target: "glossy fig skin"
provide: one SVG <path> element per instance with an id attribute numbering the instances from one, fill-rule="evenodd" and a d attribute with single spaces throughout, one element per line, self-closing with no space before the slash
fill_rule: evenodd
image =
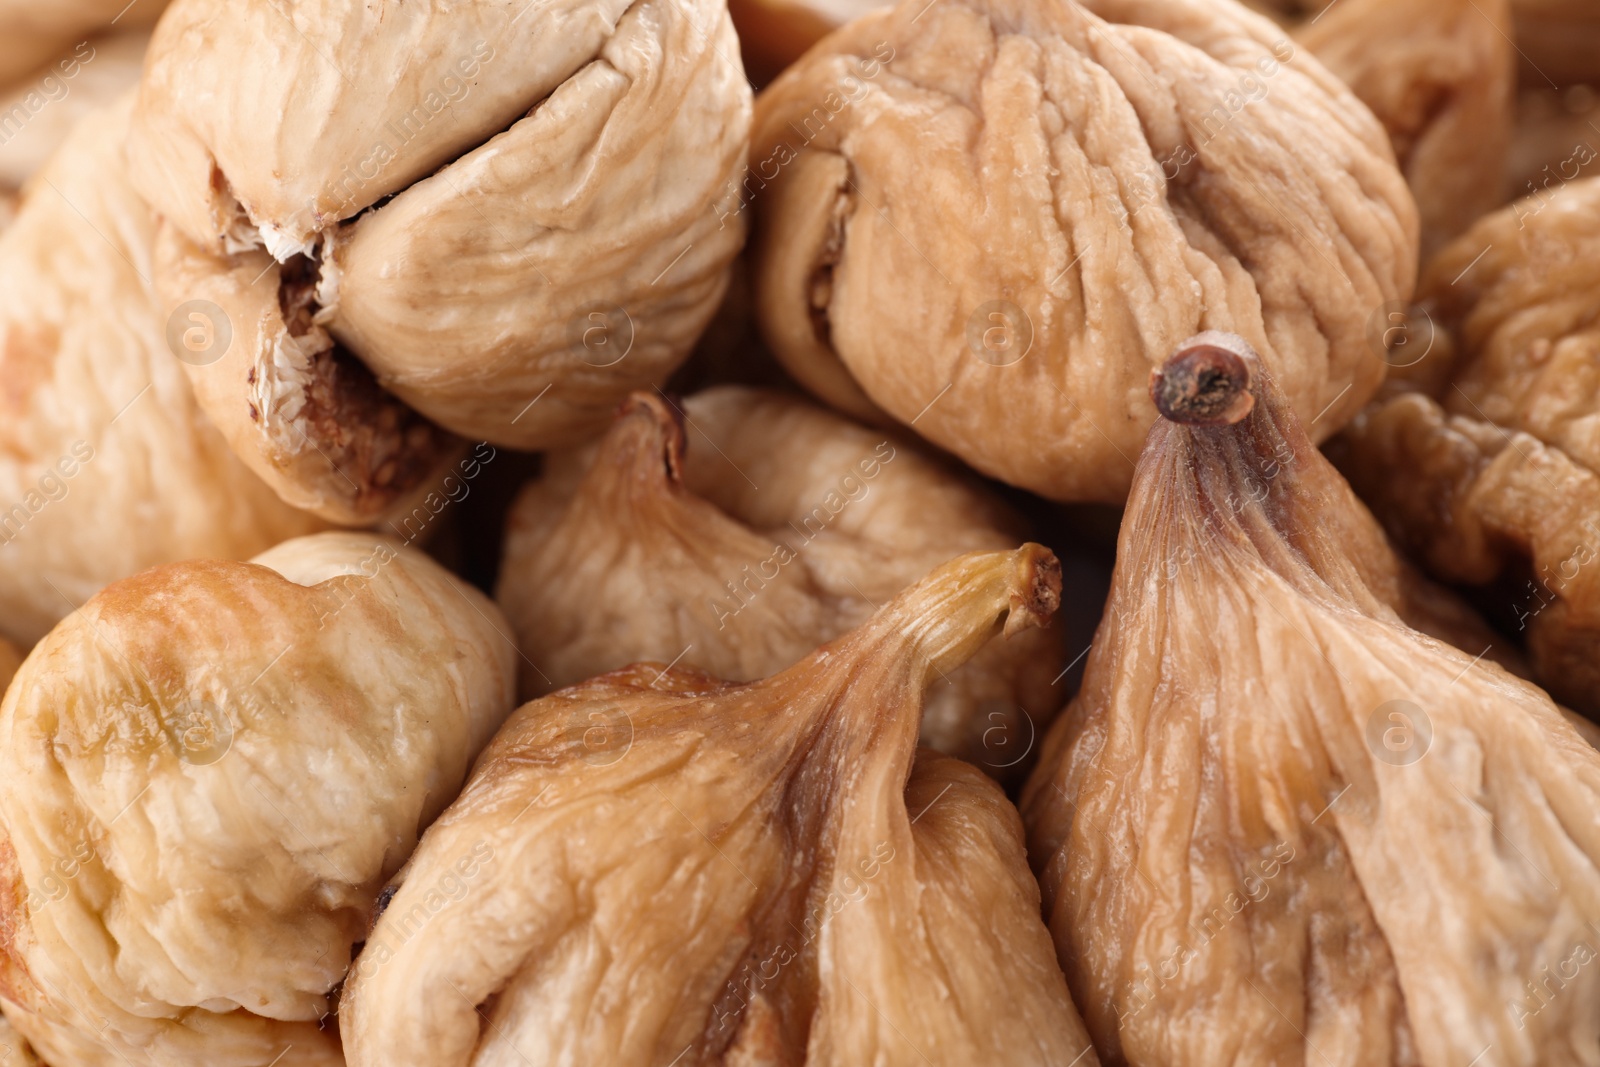
<path id="1" fill-rule="evenodd" d="M 1407 628 L 1370 585 L 1349 528 L 1360 505 L 1307 438 L 1274 383 L 1263 374 L 1253 380 L 1254 411 L 1233 427 L 1191 427 L 1164 421 L 1152 430 L 1125 520 L 1113 591 L 1080 694 L 1053 732 L 1021 804 L 1058 954 L 1104 1061 L 1145 1065 L 1326 1063 L 1449 1065 L 1483 1054 L 1502 1064 L 1591 1064 L 1600 975 L 1569 961 L 1593 950 L 1600 913 L 1600 835 L 1591 816 L 1600 797 L 1600 759 L 1545 694 L 1484 661 Z M 1557 998 L 1536 996 L 1534 984 L 1563 964 L 1576 972 Z"/>
<path id="2" fill-rule="evenodd" d="M 680 401 L 655 393 L 636 393 L 624 407 L 607 438 L 593 447 L 548 457 L 543 478 L 523 490 L 511 515 L 497 596 L 523 651 L 522 692 L 529 698 L 638 661 L 678 662 L 735 682 L 771 676 L 867 620 L 874 611 L 936 566 L 963 553 L 1014 545 L 1022 538 L 1022 522 L 999 501 L 899 437 L 861 427 L 792 396 L 741 387 L 718 387 Z M 922 742 L 1006 779 L 1017 775 L 1062 698 L 1055 684 L 1067 659 L 1057 630 L 1040 629 L 989 645 L 958 670 L 936 680 L 926 699 Z"/>
<path id="3" fill-rule="evenodd" d="M 152 41 L 131 150 L 133 180 L 177 231 L 193 287 L 256 259 L 251 279 L 275 261 L 312 279 L 308 292 L 283 284 L 284 303 L 299 302 L 327 344 L 336 343 L 372 371 L 379 385 L 432 422 L 461 436 L 528 450 L 570 445 L 598 433 L 627 392 L 662 381 L 685 359 L 726 288 L 728 266 L 744 242 L 744 221 L 730 210 L 748 138 L 751 99 L 726 7 L 716 0 L 564 0 L 532 7 L 478 0 L 428 4 L 342 0 L 284 10 L 272 1 L 177 0 Z M 591 348 L 597 321 L 627 338 L 602 352 Z M 248 366 L 272 364 L 270 336 L 249 352 Z"/>
<path id="4" fill-rule="evenodd" d="M 286 539 L 324 529 L 326 523 L 286 504 L 230 453 L 220 433 L 206 418 L 166 333 L 175 309 L 162 304 L 149 281 L 156 220 L 127 181 L 124 148 L 131 98 L 87 116 L 31 185 L 16 221 L 0 235 L 0 336 L 0 413 L 0 634 L 30 645 L 107 583 L 174 560 L 195 557 L 245 559 Z"/>
<path id="5" fill-rule="evenodd" d="M 1411 293 L 1417 250 L 1417 213 L 1381 126 L 1346 87 L 1269 22 L 1225 0 L 907 3 L 862 18 L 827 38 L 761 94 L 743 198 L 756 217 L 752 251 L 761 332 L 777 356 L 804 387 L 854 417 L 905 424 L 983 473 L 1055 500 L 1122 502 L 1153 412 L 1145 388 L 1147 374 L 1183 339 L 1210 328 L 1246 335 L 1302 410 L 1325 413 L 1313 430 L 1325 437 L 1355 414 L 1384 378 L 1382 355 L 1364 336 L 1372 312 Z"/>
<path id="6" fill-rule="evenodd" d="M 346 533 L 295 539 L 245 562 L 191 561 L 154 569 L 109 586 L 36 646 L 0 707 L 0 995 L 12 1024 L 52 1063 L 256 1067 L 270 1063 L 341 1064 L 337 1033 L 321 1025 L 381 885 L 402 865 L 428 822 L 452 800 L 478 751 L 512 708 L 515 657 L 491 602 L 421 555 L 375 535 Z"/>
<path id="7" fill-rule="evenodd" d="M 1484 586 L 1525 569 L 1532 574 L 1525 584 L 1514 585 L 1508 623 L 1525 636 L 1533 662 L 1532 676 L 1559 701 L 1590 715 L 1600 714 L 1600 535 L 1600 475 L 1526 433 L 1509 433 L 1480 420 L 1446 413 L 1435 401 L 1411 392 L 1370 407 L 1331 445 L 1328 453 L 1396 539 L 1437 578 L 1457 584 Z"/>
<path id="8" fill-rule="evenodd" d="M 915 748 L 924 687 L 1000 635 L 1014 636 L 1042 623 L 1059 603 L 1059 567 L 1047 550 L 1029 544 L 1018 551 L 971 554 L 950 562 L 889 603 L 867 623 L 769 679 L 736 686 L 681 667 L 638 665 L 554 694 L 520 708 L 484 754 L 462 796 L 429 831 L 356 961 L 341 1004 L 341 1027 L 351 1067 L 458 1067 L 499 1063 L 715 1064 L 1058 1064 L 1096 1062 L 1039 922 L 1037 890 L 1026 869 L 1018 819 L 998 787 L 973 767 Z"/>

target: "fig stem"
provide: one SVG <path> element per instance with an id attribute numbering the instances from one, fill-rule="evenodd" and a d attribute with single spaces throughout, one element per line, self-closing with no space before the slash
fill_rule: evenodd
<path id="1" fill-rule="evenodd" d="M 1250 414 L 1256 402 L 1251 390 L 1253 366 L 1259 361 L 1256 353 L 1243 338 L 1228 333 L 1209 331 L 1186 340 L 1159 370 L 1152 371 L 1149 393 L 1159 413 L 1169 421 L 1190 426 L 1225 426 L 1237 424 Z"/>

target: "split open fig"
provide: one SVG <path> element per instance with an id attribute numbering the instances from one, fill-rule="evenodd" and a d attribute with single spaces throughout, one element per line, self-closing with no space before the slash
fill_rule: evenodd
<path id="1" fill-rule="evenodd" d="M 1372 582 L 1371 543 L 1351 533 L 1374 525 L 1338 474 L 1311 444 L 1277 384 L 1241 342 L 1255 404 L 1241 420 L 1221 425 L 1163 419 L 1150 433 L 1122 529 L 1112 593 L 1080 693 L 1052 732 L 1022 802 L 1057 950 L 1103 1060 L 1146 1067 L 1224 1063 L 1448 1064 L 1575 1065 L 1592 1062 L 1600 971 L 1592 966 L 1600 917 L 1600 758 L 1546 694 L 1478 656 L 1407 627 Z"/>
<path id="2" fill-rule="evenodd" d="M 1023 525 L 998 499 L 896 435 L 862 427 L 791 396 L 741 387 L 719 387 L 679 401 L 657 393 L 634 393 L 603 441 L 581 450 L 548 456 L 544 476 L 521 493 L 512 511 L 497 596 L 524 653 L 522 693 L 531 698 L 643 659 L 694 666 L 732 682 L 771 676 L 860 624 L 935 566 L 963 553 L 1017 544 Z M 925 701 L 922 742 L 977 764 L 1002 779 L 1019 774 L 1061 699 L 1056 684 L 1066 660 L 1058 630 L 1036 630 L 985 647 L 961 667 L 935 679 Z"/>
<path id="3" fill-rule="evenodd" d="M 330 502 L 361 522 L 377 517 L 386 497 L 412 488 L 449 433 L 525 450 L 571 445 L 598 433 L 627 392 L 662 381 L 685 359 L 715 310 L 744 237 L 744 220 L 732 209 L 748 136 L 751 96 L 725 5 L 713 0 L 591 0 L 561 5 L 337 0 L 287 9 L 272 0 L 176 0 L 152 40 L 130 147 L 131 178 L 168 223 L 156 272 L 171 301 L 208 299 L 232 319 L 238 353 L 193 373 L 206 410 L 257 472 L 274 471 L 281 492 L 334 494 L 340 486 L 311 477 L 333 461 L 355 484 L 355 500 Z"/>
<path id="4" fill-rule="evenodd" d="M 0 707 L 0 1005 L 45 1062 L 83 1067 L 169 1067 L 173 1065 L 335 1067 L 343 1062 L 329 998 L 343 978 L 382 885 L 403 865 L 423 829 L 454 797 L 476 755 L 512 708 L 514 656 L 492 603 L 422 555 L 374 535 L 328 533 L 287 542 L 249 562 L 193 561 L 163 566 L 113 584 L 55 628 L 32 652 Z"/>
<path id="5" fill-rule="evenodd" d="M 341 1002 L 341 1026 L 351 1067 L 486 1067 L 490 1064 L 604 1063 L 613 1066 L 742 1064 L 1029 1065 L 1060 1067 L 1097 1062 L 1052 955 L 1023 853 L 1020 821 L 998 786 L 972 766 L 916 748 L 924 687 L 995 639 L 1016 636 L 1045 621 L 1059 602 L 1059 566 L 1047 550 L 1032 544 L 1018 550 L 969 554 L 946 564 L 886 604 L 866 623 L 764 681 L 733 685 L 676 665 L 636 665 L 524 705 L 484 752 L 464 793 L 428 832 L 368 937 Z"/>

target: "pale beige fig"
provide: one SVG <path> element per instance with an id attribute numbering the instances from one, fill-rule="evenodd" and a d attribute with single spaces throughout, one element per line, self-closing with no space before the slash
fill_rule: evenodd
<path id="1" fill-rule="evenodd" d="M 524 705 L 485 751 L 462 795 L 428 832 L 375 925 L 346 985 L 339 1020 L 351 1067 L 486 1067 L 490 1064 L 725 1065 L 1078 1065 L 1096 1062 L 1039 918 L 1039 893 L 1024 860 L 1021 822 L 998 786 L 972 766 L 916 747 L 924 689 L 994 639 L 1042 624 L 1060 602 L 1059 565 L 1046 549 L 1030 544 L 1016 551 L 968 554 L 937 569 L 851 632 L 766 680 L 736 686 L 678 666 L 639 664 Z"/>
<path id="2" fill-rule="evenodd" d="M 1510 0 L 1340 0 L 1294 26 L 1294 37 L 1348 84 L 1385 127 L 1419 208 L 1424 258 L 1505 200 L 1504 162 L 1511 136 L 1516 76 Z"/>
<path id="3" fill-rule="evenodd" d="M 345 0 L 285 7 L 274 0 L 177 0 L 153 36 L 130 146 L 132 179 L 167 223 L 156 271 L 169 302 L 204 299 L 220 305 L 232 323 L 235 348 L 220 362 L 192 370 L 203 406 L 256 471 L 277 470 L 280 492 L 316 469 L 329 437 L 358 469 L 354 480 L 381 488 L 426 467 L 437 447 L 433 425 L 497 445 L 543 450 L 598 435 L 628 392 L 660 382 L 684 359 L 715 310 L 745 232 L 735 204 L 752 103 L 726 7 L 717 0 L 564 0 L 556 5 Z"/>
<path id="4" fill-rule="evenodd" d="M 659 394 L 634 394 L 602 443 L 547 459 L 545 475 L 522 492 L 511 513 L 497 596 L 524 653 L 523 694 L 532 697 L 638 661 L 677 662 L 734 682 L 771 676 L 856 626 L 934 567 L 963 553 L 1017 544 L 1024 532 L 1019 520 L 997 500 L 896 437 L 861 427 L 788 395 L 724 386 L 677 403 Z M 1057 634 L 1041 629 L 990 645 L 929 689 L 924 714 L 923 743 L 1001 774 L 1019 765 L 1062 700 L 1054 684 L 1067 660 Z"/>
<path id="5" fill-rule="evenodd" d="M 1433 368 L 1424 381 L 1448 411 L 1531 435 L 1593 471 L 1600 466 L 1600 325 L 1593 313 L 1594 294 L 1600 290 L 1600 178 L 1580 178 L 1524 198 L 1483 219 L 1439 254 L 1423 275 L 1419 296 L 1442 345 L 1427 361 Z"/>
<path id="6" fill-rule="evenodd" d="M 1522 78 L 1525 84 L 1543 87 L 1600 81 L 1600 9 L 1590 0 L 1512 0 L 1518 50 L 1521 56 Z"/>
<path id="7" fill-rule="evenodd" d="M 65 56 L 53 58 L 0 89 L 0 187 L 19 188 L 59 146 L 79 120 L 96 109 L 113 104 L 137 83 L 149 34 L 144 29 L 98 35 L 77 43 Z"/>
<path id="8" fill-rule="evenodd" d="M 123 32 L 145 30 L 154 25 L 166 7 L 169 0 L 59 0 L 0 0 L 0 85 L 10 84 L 53 63 L 73 58 L 76 48 L 98 33 Z"/>
<path id="9" fill-rule="evenodd" d="M 1437 403 L 1419 394 L 1405 394 L 1363 412 L 1330 448 L 1331 457 L 1395 538 L 1437 578 L 1463 585 L 1509 587 L 1506 623 L 1527 640 L 1536 679 L 1557 699 L 1588 714 L 1600 714 L 1600 475 L 1525 433 L 1510 433 L 1480 420 L 1446 413 Z M 1511 580 L 1527 571 L 1527 580 Z"/>
<path id="10" fill-rule="evenodd" d="M 1381 126 L 1344 85 L 1270 23 L 1227 0 L 1020 0 L 1016 3 L 910 1 L 859 19 L 821 43 L 761 94 L 744 195 L 757 216 L 753 263 L 763 335 L 790 372 L 826 401 L 864 419 L 893 418 L 990 476 L 1055 499 L 1121 502 L 1132 479 L 1133 459 L 1154 417 L 1143 382 L 1176 343 L 1205 328 L 1230 328 L 1255 344 L 1321 439 L 1348 421 L 1384 378 L 1383 352 L 1366 337 L 1369 316 L 1411 292 L 1417 252 L 1417 213 Z"/>
<path id="11" fill-rule="evenodd" d="M 329 1020 L 330 993 L 345 974 L 377 893 L 406 860 L 424 828 L 456 796 L 474 758 L 512 708 L 515 657 L 493 603 L 420 554 L 370 534 L 326 533 L 281 544 L 252 562 L 194 561 L 163 566 L 113 584 L 55 629 L 33 652 L 0 709 L 0 994 L 12 1023 L 48 1061 L 80 1067 L 205 1064 L 209 1067 L 341 1064 L 338 1037 Z"/>
<path id="12" fill-rule="evenodd" d="M 148 287 L 155 219 L 126 181 L 122 146 L 131 100 L 86 117 L 30 187 L 17 220 L 0 239 L 0 470 L 0 634 L 29 645 L 106 583 L 152 566 L 188 557 L 246 558 L 282 540 L 322 528 L 322 522 L 285 504 L 230 454 L 222 437 L 201 412 L 167 333 L 173 322 Z"/>
<path id="13" fill-rule="evenodd" d="M 1406 627 L 1367 581 L 1369 545 L 1349 535 L 1367 520 L 1348 486 L 1312 445 L 1279 388 L 1241 339 L 1214 335 L 1184 346 L 1151 381 L 1163 419 L 1152 431 L 1126 512 L 1111 600 L 1079 695 L 1052 733 L 1022 801 L 1031 858 L 1043 881 L 1046 915 L 1071 984 L 1103 1060 L 1149 1067 L 1192 1064 L 1465 1065 L 1562 1067 L 1594 1063 L 1600 956 L 1600 758 L 1545 693 L 1489 663 Z"/>

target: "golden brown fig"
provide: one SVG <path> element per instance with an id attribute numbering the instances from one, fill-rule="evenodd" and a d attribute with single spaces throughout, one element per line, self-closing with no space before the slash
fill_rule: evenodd
<path id="1" fill-rule="evenodd" d="M 1365 411 L 1330 448 L 1330 455 L 1383 521 L 1391 534 L 1437 577 L 1461 585 L 1484 585 L 1528 571 L 1527 582 L 1517 582 L 1507 616 L 1527 638 L 1537 680 L 1558 699 L 1589 714 L 1600 714 L 1600 476 L 1525 433 L 1510 433 L 1478 420 L 1446 414 L 1435 402 L 1418 394 L 1406 394 Z"/>
<path id="2" fill-rule="evenodd" d="M 1022 524 L 1000 502 L 905 444 L 781 394 L 724 386 L 676 404 L 660 394 L 634 394 L 603 443 L 548 459 L 545 476 L 524 490 L 511 513 L 498 594 L 525 658 L 522 691 L 529 698 L 644 659 L 682 664 L 734 682 L 769 677 L 867 620 L 876 609 L 941 563 L 966 552 L 1018 544 Z M 1020 765 L 1062 699 L 1054 683 L 1066 662 L 1058 636 L 1041 629 L 990 645 L 931 687 L 924 708 L 923 743 L 981 765 L 998 776 Z"/>
<path id="3" fill-rule="evenodd" d="M 744 198 L 756 209 L 755 273 L 761 329 L 776 354 L 805 387 L 863 419 L 893 417 L 990 476 L 1059 500 L 1122 501 L 1153 412 L 1144 387 L 1149 373 L 1180 340 L 1209 327 L 1243 333 L 1263 354 L 1320 439 L 1346 423 L 1383 380 L 1383 353 L 1366 338 L 1368 317 L 1411 291 L 1417 246 L 1416 211 L 1382 129 L 1346 87 L 1270 23 L 1227 0 L 1018 0 L 911 1 L 862 18 L 825 40 L 761 95 Z"/>
<path id="4" fill-rule="evenodd" d="M 106 583 L 162 563 L 190 557 L 246 558 L 280 541 L 318 529 L 325 524 L 288 506 L 237 461 L 198 407 L 169 335 L 175 320 L 158 304 L 148 285 L 155 219 L 126 181 L 122 147 L 131 100 L 87 117 L 30 188 L 18 219 L 0 240 L 0 477 L 0 634 L 29 645 Z"/>
<path id="5" fill-rule="evenodd" d="M 1584 178 L 1526 197 L 1483 219 L 1439 254 L 1424 274 L 1420 294 L 1436 328 L 1448 341 L 1429 381 L 1447 411 L 1528 433 L 1592 470 L 1600 470 L 1600 437 L 1594 430 L 1600 415 L 1600 325 L 1593 313 L 1594 294 L 1600 289 L 1600 178 Z"/>
<path id="6" fill-rule="evenodd" d="M 48 1061 L 78 1067 L 340 1065 L 337 1033 L 322 1024 L 379 889 L 403 864 L 424 828 L 454 797 L 474 757 L 513 706 L 514 657 L 493 604 L 421 555 L 370 534 L 339 533 L 288 541 L 250 562 L 194 561 L 154 569 L 110 586 L 57 627 L 32 653 L 0 709 L 0 992 L 12 1022 Z"/>
<path id="7" fill-rule="evenodd" d="M 1295 38 L 1348 84 L 1385 127 L 1421 213 L 1423 258 L 1504 201 L 1504 162 L 1511 134 L 1515 81 L 1510 0 L 1342 0 L 1319 10 L 1294 28 Z"/>
<path id="8" fill-rule="evenodd" d="M 1407 628 L 1369 586 L 1349 529 L 1360 510 L 1349 488 L 1309 442 L 1279 389 L 1242 342 L 1232 341 L 1233 365 L 1213 384 L 1216 394 L 1251 393 L 1254 410 L 1235 425 L 1199 426 L 1164 420 L 1151 432 L 1125 518 L 1111 600 L 1079 695 L 1051 735 L 1022 805 L 1056 947 L 1104 1059 L 1143 1065 L 1327 1063 L 1333 1065 L 1592 1064 L 1600 970 L 1593 967 L 1600 910 L 1599 757 L 1543 692 L 1489 664 Z M 1193 358 L 1181 349 L 1162 375 Z"/>
<path id="9" fill-rule="evenodd" d="M 42 166 L 81 118 L 98 108 L 113 104 L 137 83 L 149 34 L 144 29 L 96 35 L 0 89 L 0 186 L 18 187 Z"/>
<path id="10" fill-rule="evenodd" d="M 866 13 L 887 6 L 887 0 L 729 0 L 729 10 L 739 35 L 743 60 L 756 87 L 764 86 L 831 31 Z"/>
<path id="11" fill-rule="evenodd" d="M 559 447 L 599 433 L 628 391 L 660 382 L 683 360 L 715 309 L 745 232 L 734 203 L 752 107 L 732 26 L 721 0 L 564 0 L 551 6 L 454 0 L 422 5 L 394 0 L 333 0 L 287 8 L 273 0 L 177 0 L 153 38 L 129 152 L 133 181 L 170 223 L 157 269 L 170 300 L 209 299 L 227 311 L 239 353 L 196 374 L 221 379 L 198 390 L 207 410 L 256 469 L 271 465 L 292 483 L 294 453 L 313 450 L 290 429 L 264 440 L 252 421 L 295 421 L 304 395 L 312 429 L 347 435 L 380 486 L 389 460 L 398 479 L 419 449 L 401 403 L 451 431 L 515 448 Z M 338 381 L 370 370 L 384 394 L 344 399 Z M 328 398 L 318 381 L 328 360 L 339 364 Z"/>
<path id="12" fill-rule="evenodd" d="M 153 25 L 167 6 L 167 0 L 50 0 L 47 4 L 34 0 L 0 0 L 0 85 L 9 84 L 37 72 L 44 66 L 73 58 L 77 47 L 96 33 L 144 30 Z"/>
<path id="13" fill-rule="evenodd" d="M 992 637 L 1042 624 L 1059 602 L 1059 568 L 1047 550 L 1032 544 L 1015 551 L 971 554 L 946 564 L 889 603 L 864 625 L 768 680 L 735 686 L 683 668 L 640 665 L 524 705 L 486 751 L 461 797 L 426 835 L 351 972 L 339 1018 L 351 1067 L 486 1067 L 490 1064 L 725 1065 L 1078 1065 L 1096 1062 L 1041 925 L 1016 813 L 995 783 L 962 762 L 915 748 L 924 686 L 956 668 Z"/>

